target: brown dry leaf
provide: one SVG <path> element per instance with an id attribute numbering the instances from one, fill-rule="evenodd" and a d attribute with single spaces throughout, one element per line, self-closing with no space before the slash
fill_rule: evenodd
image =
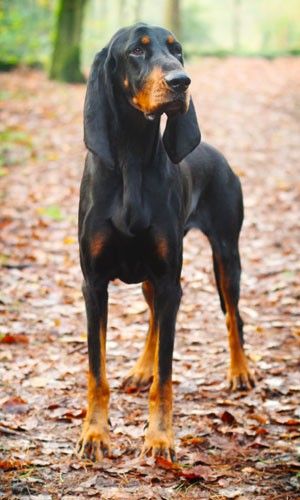
<path id="1" fill-rule="evenodd" d="M 181 468 L 179 464 L 172 462 L 164 458 L 164 457 L 159 456 L 155 458 L 155 464 L 161 468 L 167 470 L 171 470 L 176 472 L 176 474 L 181 471 Z"/>
<path id="2" fill-rule="evenodd" d="M 194 436 L 196 437 L 190 436 L 185 436 L 181 437 L 181 440 L 184 445 L 198 445 L 203 443 L 207 440 L 206 439 L 205 437 Z"/>
<path id="3" fill-rule="evenodd" d="M 27 344 L 29 343 L 29 339 L 26 335 L 20 334 L 13 334 L 15 335 L 8 334 L 3 335 L 5 336 L 0 336 L 0 343 L 5 344 Z"/>
<path id="4" fill-rule="evenodd" d="M 180 471 L 180 476 L 186 480 L 191 481 L 196 481 L 200 479 L 204 480 L 205 481 L 211 481 L 215 479 L 216 477 L 211 467 L 206 466 L 202 465 L 196 465 L 196 466 L 186 469 L 182 469 L 181 473 Z"/>
<path id="5" fill-rule="evenodd" d="M 292 417 L 276 416 L 272 416 L 272 421 L 278 424 L 280 424 L 290 426 L 296 426 L 294 427 L 300 426 L 300 419 L 290 418 Z"/>
<path id="6" fill-rule="evenodd" d="M 253 419 L 260 423 L 261 424 L 267 424 L 268 422 L 268 417 L 267 417 L 264 415 L 259 414 L 255 413 L 252 413 L 248 415 L 248 418 Z"/>
<path id="7" fill-rule="evenodd" d="M 10 459 L 6 460 L 0 460 L 0 469 L 5 470 L 3 471 L 21 470 L 28 467 L 30 464 L 29 462 L 13 459 Z"/>
<path id="8" fill-rule="evenodd" d="M 229 424 L 229 425 L 233 425 L 233 424 L 237 423 L 237 422 L 235 418 L 232 414 L 233 413 L 227 412 L 229 411 L 224 411 L 221 415 L 221 417 L 220 417 L 223 422 Z"/>
<path id="9" fill-rule="evenodd" d="M 27 404 L 27 401 L 23 400 L 21 397 L 17 396 L 13 396 L 9 398 L 8 398 L 3 402 L 2 407 L 3 410 L 8 413 L 15 414 L 22 414 L 27 412 L 29 408 Z"/>

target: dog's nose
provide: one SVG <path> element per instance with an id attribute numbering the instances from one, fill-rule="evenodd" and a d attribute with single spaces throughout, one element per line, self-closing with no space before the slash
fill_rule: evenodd
<path id="1" fill-rule="evenodd" d="M 185 91 L 191 83 L 191 79 L 188 77 L 186 73 L 182 71 L 175 70 L 170 72 L 165 76 L 165 80 L 169 87 L 176 91 Z"/>

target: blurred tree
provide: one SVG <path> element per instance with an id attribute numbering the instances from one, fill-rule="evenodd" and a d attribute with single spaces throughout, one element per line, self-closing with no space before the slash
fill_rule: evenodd
<path id="1" fill-rule="evenodd" d="M 170 29 L 176 36 L 176 37 L 180 38 L 180 0 L 165 0 L 165 1 L 164 24 L 166 28 Z"/>
<path id="2" fill-rule="evenodd" d="M 50 71 L 50 78 L 70 82 L 82 82 L 85 80 L 80 68 L 80 47 L 83 21 L 84 11 L 87 0 L 60 0 L 57 19 L 55 42 Z"/>
<path id="3" fill-rule="evenodd" d="M 0 69 L 8 68 L 19 64 L 23 64 L 37 66 L 41 66 L 47 63 L 51 50 L 51 33 L 53 29 L 54 21 L 54 0 L 22 0 L 0 0 Z"/>
<path id="4" fill-rule="evenodd" d="M 126 0 L 118 0 L 118 22 L 119 26 L 123 26 L 124 24 L 125 17 L 126 11 Z"/>
<path id="5" fill-rule="evenodd" d="M 203 53 L 212 42 L 211 41 L 210 27 L 208 22 L 205 18 L 205 10 L 199 4 L 198 0 L 193 0 L 182 8 L 181 13 L 181 41 L 184 45 L 184 53 L 185 57 L 198 56 Z"/>
<path id="6" fill-rule="evenodd" d="M 141 20 L 141 15 L 143 7 L 143 0 L 136 0 L 135 7 L 134 17 L 134 21 L 137 22 Z"/>
<path id="7" fill-rule="evenodd" d="M 241 0 L 233 0 L 233 15 L 232 24 L 233 44 L 233 48 L 234 52 L 238 52 L 240 48 L 241 23 L 241 4 L 242 4 Z"/>

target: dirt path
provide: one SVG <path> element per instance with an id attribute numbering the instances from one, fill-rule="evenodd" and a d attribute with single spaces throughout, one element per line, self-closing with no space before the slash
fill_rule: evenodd
<path id="1" fill-rule="evenodd" d="M 299 499 L 299 425 L 300 421 L 299 320 L 299 253 L 300 59 L 263 60 L 207 59 L 189 68 L 192 77 L 193 94 L 204 139 L 222 150 L 241 179 L 245 197 L 245 222 L 241 240 L 243 268 L 241 309 L 246 325 L 246 350 L 257 379 L 257 387 L 248 394 L 231 394 L 227 391 L 226 376 L 228 361 L 226 330 L 216 294 L 208 245 L 201 233 L 193 232 L 186 237 L 182 283 L 184 295 L 178 319 L 174 367 L 175 427 L 179 468 L 166 470 L 164 462 L 154 466 L 150 459 L 142 462 L 138 457 L 147 416 L 147 394 L 126 394 L 120 390 L 121 381 L 141 350 L 147 327 L 147 309 L 138 286 L 128 286 L 118 282 L 111 283 L 108 344 L 108 373 L 112 391 L 111 408 L 113 458 L 97 465 L 79 461 L 73 452 L 85 409 L 87 358 L 85 324 L 76 236 L 78 191 L 84 156 L 82 141 L 82 106 L 85 88 L 48 82 L 41 73 L 19 72 L 0 75 L 1 98 L 0 145 L 3 160 L 0 165 L 1 207 L 0 271 L 1 275 L 0 322 L 0 498 L 78 499 L 91 497 L 109 499 L 233 498 L 242 499 Z"/>

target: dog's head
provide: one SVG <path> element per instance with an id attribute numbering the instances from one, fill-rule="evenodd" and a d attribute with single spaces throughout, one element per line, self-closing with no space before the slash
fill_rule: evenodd
<path id="1" fill-rule="evenodd" d="M 154 120 L 165 112 L 168 118 L 163 140 L 167 153 L 174 163 L 178 163 L 197 146 L 200 141 L 200 133 L 193 104 L 189 92 L 190 79 L 183 67 L 183 58 L 181 46 L 170 31 L 157 27 L 151 27 L 144 24 L 138 24 L 130 28 L 124 28 L 116 33 L 106 48 L 96 55 L 89 79 L 85 104 L 85 142 L 88 148 L 104 159 L 111 161 L 109 153 L 109 139 L 105 138 L 108 115 L 108 107 L 116 113 L 118 104 L 118 96 L 122 96 L 129 106 L 141 113 L 145 120 Z"/>

